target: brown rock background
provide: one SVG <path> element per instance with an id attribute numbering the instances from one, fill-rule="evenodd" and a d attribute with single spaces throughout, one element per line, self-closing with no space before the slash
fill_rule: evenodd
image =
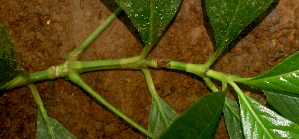
<path id="1" fill-rule="evenodd" d="M 1 0 L 0 4 L 0 22 L 5 26 L 15 43 L 17 58 L 21 67 L 30 72 L 40 71 L 54 65 L 59 65 L 65 61 L 68 53 L 88 37 L 93 31 L 98 26 L 118 7 L 113 1 L 105 0 Z M 243 77 L 253 77 L 262 74 L 299 50 L 299 0 L 281 0 L 273 4 L 270 8 L 245 30 L 231 46 L 229 51 L 224 54 L 213 67 L 214 70 Z M 60 79 L 41 82 L 35 84 L 51 117 L 58 120 L 78 138 L 145 138 L 138 131 L 112 113 L 75 85 L 61 77 Z M 211 56 L 215 50 L 211 39 L 213 39 L 212 33 L 203 4 L 203 0 L 184 0 L 176 18 L 148 58 L 164 58 L 189 63 L 205 63 Z M 111 70 L 86 73 L 82 75 L 85 81 L 101 95 L 120 110 L 147 129 L 151 99 L 144 77 L 140 71 L 124 70 Z M 0 138 L 35 138 L 37 111 L 37 107 L 29 89 L 24 87 L 4 92 L 0 97 Z M 85 52 L 81 60 L 85 61 L 122 58 L 138 55 L 142 49 L 142 39 L 124 12 L 97 38 Z M 150 70 L 157 90 L 160 95 L 179 115 L 203 95 L 210 92 L 203 81 L 196 76 L 175 71 L 157 70 Z M 252 97 L 265 104 L 265 97 L 260 90 L 252 89 L 243 85 L 244 92 L 249 92 Z M 223 117 L 213 138 L 228 138 Z M 227 95 L 232 97 L 234 92 Z"/>

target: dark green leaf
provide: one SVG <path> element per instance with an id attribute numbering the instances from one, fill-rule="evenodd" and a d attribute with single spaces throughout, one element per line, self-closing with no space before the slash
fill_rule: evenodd
<path id="1" fill-rule="evenodd" d="M 280 112 L 283 116 L 292 121 L 298 125 L 299 123 L 299 95 L 297 94 L 293 94 L 284 92 L 280 92 L 276 91 L 275 92 L 269 91 L 264 91 L 267 96 L 267 102 L 271 104 L 276 110 Z"/>
<path id="2" fill-rule="evenodd" d="M 288 58 L 272 69 L 265 73 L 259 76 L 243 82 L 244 83 L 252 87 L 257 87 L 261 89 L 269 91 L 273 90 L 277 90 L 294 93 L 299 93 L 299 52 L 297 52 L 297 53 Z"/>
<path id="3" fill-rule="evenodd" d="M 244 134 L 245 138 L 264 139 L 291 138 L 298 138 L 299 136 L 299 126 L 283 117 L 266 107 L 259 103 L 255 100 L 248 96 L 242 93 L 243 94 L 239 94 L 238 93 L 241 112 L 241 116 Z"/>
<path id="4" fill-rule="evenodd" d="M 240 32 L 254 20 L 264 11 L 265 11 L 272 2 L 272 0 L 207 0 L 205 1 L 206 5 L 206 9 L 212 26 L 214 31 L 216 41 L 216 45 L 218 49 L 222 52 L 240 33 Z"/>
<path id="5" fill-rule="evenodd" d="M 236 101 L 235 101 L 231 99 L 226 97 L 225 100 L 223 112 L 224 112 L 225 121 L 228 132 L 229 135 L 231 139 L 244 139 L 244 136 L 242 130 L 241 121 L 240 117 L 239 108 Z"/>
<path id="6" fill-rule="evenodd" d="M 142 38 L 146 45 L 150 45 L 151 46 L 155 44 L 155 43 L 159 38 L 166 27 L 170 22 L 173 18 L 181 2 L 181 0 L 116 0 L 117 3 L 122 7 L 129 17 L 132 22 L 139 32 Z"/>
<path id="7" fill-rule="evenodd" d="M 20 69 L 17 61 L 16 60 L 15 50 L 12 38 L 9 35 L 1 23 L 0 24 L 0 87 L 2 86 L 13 79 L 17 76 L 22 73 L 21 69 Z"/>
<path id="8" fill-rule="evenodd" d="M 166 127 L 166 126 L 159 110 L 158 111 L 157 103 L 154 99 L 152 99 L 152 103 L 150 116 L 149 125 L 148 127 L 150 132 L 158 136 L 163 132 Z M 160 103 L 168 121 L 167 121 L 169 125 L 171 124 L 173 120 L 179 116 L 170 106 L 159 97 L 158 96 L 159 100 L 158 104 L 159 103 Z"/>
<path id="9" fill-rule="evenodd" d="M 222 110 L 224 102 L 225 94 L 227 93 L 223 92 L 215 92 L 206 95 L 202 97 L 197 101 L 190 107 L 180 116 L 176 119 L 174 121 L 168 129 L 164 132 L 162 134 L 159 138 L 179 139 L 183 139 L 182 138 L 186 139 L 205 138 L 212 138 L 214 134 L 216 127 L 217 127 Z"/>
<path id="10" fill-rule="evenodd" d="M 71 133 L 62 125 L 55 119 L 53 119 L 47 116 L 47 119 L 48 117 L 50 123 L 50 127 L 54 133 L 54 135 L 50 135 L 52 134 L 50 133 L 47 125 L 45 122 L 44 117 L 43 117 L 41 112 L 39 108 L 38 111 L 37 124 L 36 139 L 54 139 L 52 138 L 61 139 L 76 139 L 76 137 Z"/>

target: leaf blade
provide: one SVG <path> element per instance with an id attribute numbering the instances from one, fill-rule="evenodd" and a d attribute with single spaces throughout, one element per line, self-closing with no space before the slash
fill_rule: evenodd
<path id="1" fill-rule="evenodd" d="M 76 137 L 70 132 L 61 124 L 55 119 L 51 118 L 47 115 L 47 117 L 46 117 L 49 121 L 50 125 L 48 125 L 46 123 L 40 109 L 38 109 L 37 125 L 36 138 L 39 139 L 50 139 L 54 138 L 61 139 L 59 138 L 72 139 L 76 139 Z M 49 128 L 48 126 L 51 128 L 54 134 L 53 136 L 51 133 L 50 131 L 49 133 Z"/>
<path id="2" fill-rule="evenodd" d="M 272 2 L 272 0 L 217 0 L 207 0 L 205 1 L 206 5 L 206 9 L 212 26 L 214 31 L 216 43 L 216 47 L 222 52 L 240 33 L 243 29 L 247 26 L 264 11 L 265 11 Z"/>
<path id="3" fill-rule="evenodd" d="M 285 117 L 298 125 L 299 123 L 299 95 L 297 94 L 293 94 L 284 92 L 272 91 L 264 91 L 264 92 L 267 96 L 267 102 L 270 104 Z"/>
<path id="4" fill-rule="evenodd" d="M 159 136 L 166 128 L 166 126 L 164 122 L 160 112 L 159 111 L 156 103 L 157 103 L 153 97 L 152 99 L 152 104 L 151 108 L 149 124 L 148 127 L 149 131 L 157 136 Z M 179 116 L 164 100 L 159 97 L 158 96 L 159 102 L 161 105 L 166 117 L 168 121 L 169 125 L 173 122 L 173 120 Z"/>
<path id="5" fill-rule="evenodd" d="M 20 74 L 22 73 L 22 71 L 19 67 L 19 65 L 16 59 L 14 44 L 12 39 L 7 32 L 1 23 L 0 24 L 0 65 L 0 87 L 2 86 L 16 77 Z"/>
<path id="6" fill-rule="evenodd" d="M 146 45 L 150 45 L 150 46 L 154 45 L 159 38 L 166 27 L 173 18 L 179 6 L 180 6 L 181 0 L 165 0 L 161 1 L 153 0 L 116 0 L 120 7 L 122 7 L 127 14 L 134 25 L 137 29 Z"/>
<path id="7" fill-rule="evenodd" d="M 197 138 L 209 138 L 213 137 L 216 127 L 217 127 L 219 118 L 222 111 L 223 105 L 224 104 L 225 92 L 215 92 L 206 95 L 202 97 L 191 106 L 180 116 L 176 119 L 174 121 L 168 129 L 164 132 L 162 134 L 159 138 L 172 138 L 170 139 L 177 138 L 183 138 L 188 139 L 188 138 L 192 139 Z"/>
<path id="8" fill-rule="evenodd" d="M 252 87 L 257 87 L 264 90 L 269 91 L 276 90 L 288 92 L 295 93 L 299 94 L 299 62 L 298 60 L 299 56 L 299 52 L 298 52 L 293 55 L 282 62 L 272 69 L 261 75 L 246 81 L 242 82 Z"/>
<path id="9" fill-rule="evenodd" d="M 245 138 L 271 138 L 269 139 L 278 138 L 297 138 L 299 135 L 299 126 L 292 122 L 279 115 L 273 111 L 259 103 L 255 100 L 248 96 L 242 93 L 243 94 L 239 94 L 238 93 L 241 112 L 242 123 L 244 131 Z"/>
<path id="10" fill-rule="evenodd" d="M 228 133 L 231 139 L 244 139 L 244 137 L 242 129 L 240 114 L 238 105 L 237 105 L 236 101 L 233 100 L 226 97 L 225 100 L 225 104 L 223 109 L 226 126 L 227 127 Z M 236 116 L 237 115 L 239 116 Z"/>

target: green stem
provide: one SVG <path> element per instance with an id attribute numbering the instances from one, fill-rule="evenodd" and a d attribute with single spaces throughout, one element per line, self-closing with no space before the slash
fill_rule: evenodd
<path id="1" fill-rule="evenodd" d="M 171 69 L 177 70 L 186 71 L 190 73 L 196 74 L 197 75 L 203 77 L 205 76 L 205 72 L 209 69 L 203 64 L 198 64 L 184 63 L 176 61 L 160 59 L 159 60 L 151 59 L 146 59 L 145 65 L 148 67 L 155 68 L 159 68 L 161 67 Z"/>
<path id="2" fill-rule="evenodd" d="M 51 125 L 50 124 L 49 118 L 47 114 L 47 111 L 43 104 L 40 96 L 37 90 L 33 84 L 29 84 L 27 87 L 29 88 L 32 93 L 32 94 L 39 109 L 40 110 L 44 120 L 46 124 L 49 131 L 49 133 L 52 138 L 53 139 L 55 139 L 55 135 Z"/>
<path id="3" fill-rule="evenodd" d="M 152 96 L 156 102 L 158 109 L 159 110 L 162 117 L 165 125 L 167 129 L 169 126 L 169 124 L 167 118 L 165 114 L 165 112 L 164 112 L 158 97 L 159 97 L 159 96 L 156 91 L 151 75 L 148 69 L 141 69 L 144 74 L 146 81 L 148 85 L 149 90 Z"/>
<path id="4" fill-rule="evenodd" d="M 0 87 L 0 91 L 3 90 L 8 90 L 18 87 L 22 86 L 26 86 L 28 83 L 28 79 L 29 81 L 28 77 L 25 76 L 21 74 L 22 75 L 19 75 L 9 82 L 4 85 Z"/>
<path id="5" fill-rule="evenodd" d="M 210 69 L 210 71 L 209 69 L 206 73 L 206 76 L 216 79 L 223 82 L 224 81 L 232 81 L 241 82 L 239 83 L 245 82 L 252 79 L 253 78 L 243 78 L 232 75 L 225 74 L 220 72 L 215 71 Z"/>
<path id="6" fill-rule="evenodd" d="M 209 70 L 206 72 L 206 76 L 213 78 L 217 80 L 222 81 L 227 79 L 228 78 L 224 76 L 228 76 L 227 75 L 220 72 L 218 72 L 213 70 Z"/>
<path id="7" fill-rule="evenodd" d="M 169 64 L 166 65 L 166 68 L 178 70 L 186 71 L 187 69 L 187 63 L 183 63 L 175 61 L 170 61 Z"/>
<path id="8" fill-rule="evenodd" d="M 44 80 L 53 79 L 57 78 L 54 76 L 55 70 L 54 66 L 51 67 L 41 71 L 35 72 L 29 74 L 30 78 L 29 79 L 29 83 L 32 83 Z"/>
<path id="9" fill-rule="evenodd" d="M 118 59 L 105 60 L 93 61 L 76 61 L 72 63 L 69 64 L 69 67 L 81 74 L 82 73 L 92 71 L 102 70 L 107 69 L 140 69 L 145 67 L 145 60 L 143 60 L 139 57 L 141 56 L 133 56 L 133 57 Z"/>
<path id="10" fill-rule="evenodd" d="M 219 90 L 218 89 L 213 83 L 209 77 L 203 77 L 204 80 L 208 86 L 212 91 L 213 92 L 218 92 Z"/>
<path id="11" fill-rule="evenodd" d="M 258 115 L 253 108 L 253 107 L 248 100 L 245 95 L 241 90 L 236 83 L 232 81 L 228 81 L 228 82 L 233 88 L 237 93 L 238 95 L 238 97 L 241 102 L 241 99 L 244 103 L 244 106 L 242 107 L 247 107 L 248 111 L 254 116 L 251 117 L 255 117 L 257 123 L 261 125 L 260 126 L 264 129 L 261 130 L 264 130 L 266 135 L 267 133 L 270 137 L 271 135 L 268 130 L 264 125 L 264 124 L 261 120 Z"/>
<path id="12" fill-rule="evenodd" d="M 107 26 L 124 10 L 120 7 L 110 15 L 96 30 L 86 39 L 83 43 L 68 54 L 67 60 L 74 61 L 75 61 L 79 60 L 86 48 L 101 34 L 103 30 L 107 28 Z"/>
<path id="13" fill-rule="evenodd" d="M 118 59 L 114 59 L 112 60 L 108 60 L 92 61 L 75 61 L 77 62 L 70 63 L 71 67 L 76 71 L 81 74 L 82 73 L 93 71 L 99 70 L 110 69 L 120 69 L 121 67 L 120 60 Z"/>
<path id="14" fill-rule="evenodd" d="M 153 134 L 149 132 L 137 123 L 128 117 L 112 105 L 103 98 L 87 84 L 86 83 L 80 76 L 78 73 L 70 72 L 69 71 L 68 77 L 72 82 L 78 85 L 96 99 L 102 104 L 108 108 L 110 110 L 116 114 L 124 120 L 129 123 L 134 127 L 147 136 L 151 138 L 157 138 Z"/>
<path id="15" fill-rule="evenodd" d="M 210 67 L 217 59 L 222 52 L 220 49 L 217 49 L 216 51 L 212 56 L 205 64 L 207 67 Z"/>
<path id="16" fill-rule="evenodd" d="M 226 91 L 227 87 L 227 80 L 223 80 L 225 81 L 222 81 L 222 91 Z"/>
<path id="17" fill-rule="evenodd" d="M 145 64 L 147 67 L 154 68 L 158 68 L 157 61 L 156 59 L 146 59 Z"/>
<path id="18" fill-rule="evenodd" d="M 148 55 L 151 50 L 151 49 L 153 45 L 146 45 L 143 49 L 140 55 L 138 55 L 142 58 L 140 59 L 145 59 Z"/>

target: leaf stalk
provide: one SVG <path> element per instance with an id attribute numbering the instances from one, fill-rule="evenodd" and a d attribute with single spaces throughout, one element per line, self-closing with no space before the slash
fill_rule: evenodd
<path id="1" fill-rule="evenodd" d="M 103 98 L 95 91 L 82 79 L 78 73 L 70 72 L 69 71 L 68 77 L 71 81 L 79 86 L 87 92 L 102 104 L 110 110 L 116 114 L 124 120 L 129 123 L 134 127 L 147 136 L 151 138 L 156 138 L 155 135 L 154 135 L 145 129 L 137 123 L 128 117 L 112 105 Z"/>

